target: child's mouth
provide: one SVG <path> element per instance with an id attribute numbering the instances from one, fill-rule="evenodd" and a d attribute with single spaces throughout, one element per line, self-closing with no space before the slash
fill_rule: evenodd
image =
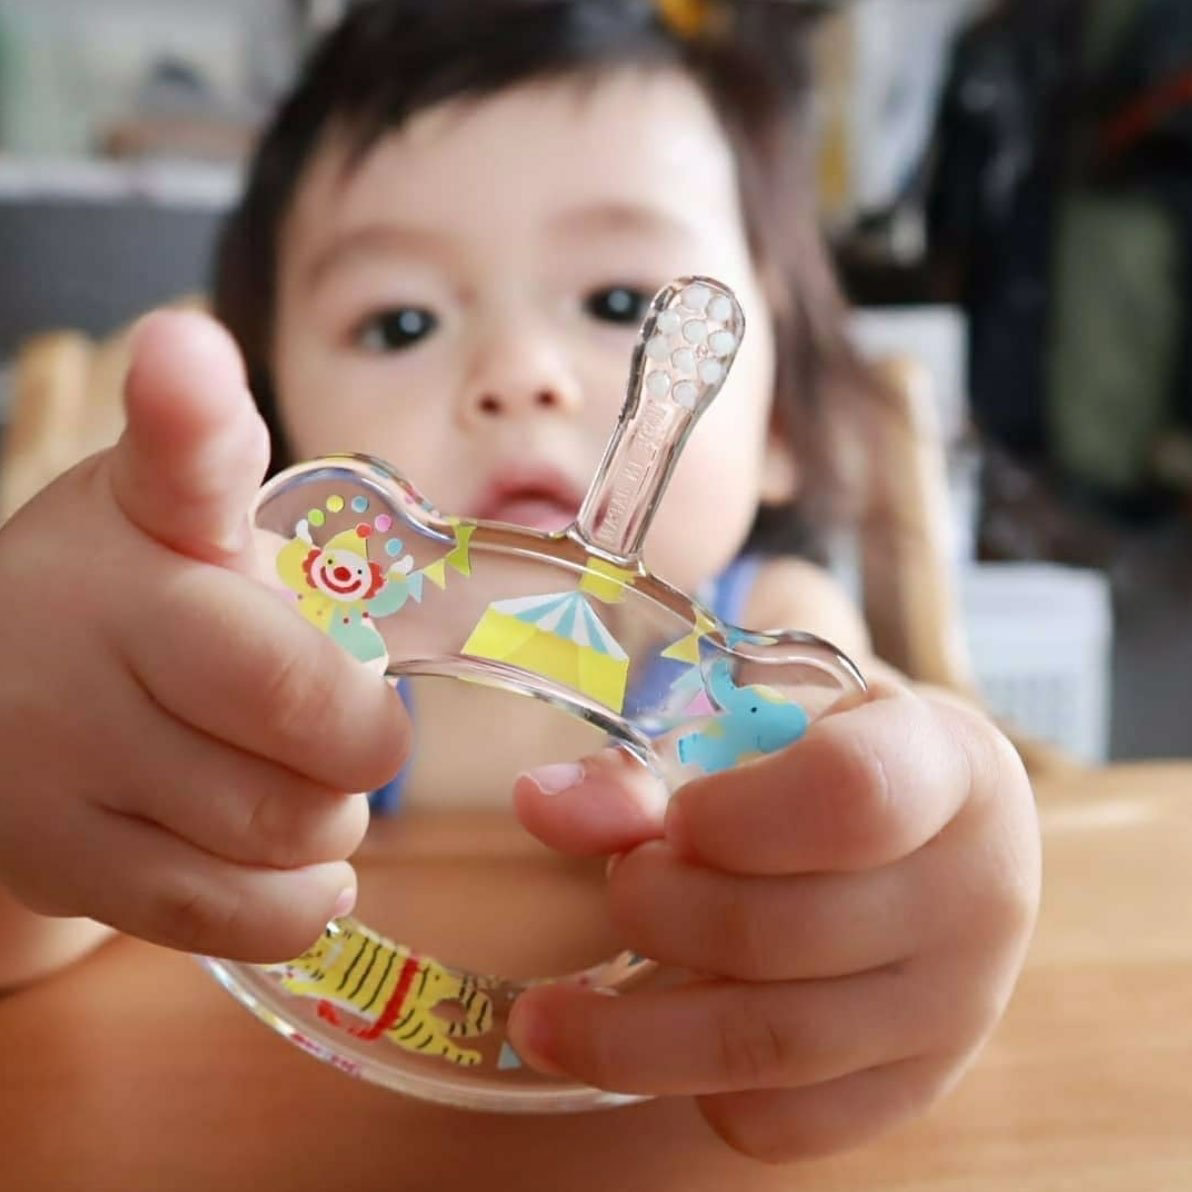
<path id="1" fill-rule="evenodd" d="M 568 527 L 575 519 L 583 496 L 564 474 L 550 466 L 520 465 L 503 471 L 490 485 L 476 506 L 474 516 L 484 520 L 499 521 L 545 532 L 553 532 Z"/>
<path id="2" fill-rule="evenodd" d="M 527 494 L 523 496 L 514 495 L 496 505 L 491 512 L 485 514 L 486 519 L 509 523 L 545 532 L 551 532 L 565 528 L 574 521 L 577 509 L 563 504 L 544 495 Z"/>

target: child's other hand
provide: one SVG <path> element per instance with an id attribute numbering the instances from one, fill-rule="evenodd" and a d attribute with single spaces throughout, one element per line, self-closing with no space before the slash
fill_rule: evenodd
<path id="1" fill-rule="evenodd" d="M 355 793 L 387 782 L 402 761 L 408 726 L 399 702 L 384 682 L 287 609 L 258 579 L 248 512 L 268 459 L 267 433 L 251 401 L 236 348 L 219 326 L 199 314 L 159 313 L 139 326 L 126 390 L 127 428 L 117 447 L 84 461 L 32 501 L 0 531 L 0 880 L 28 907 L 48 915 L 93 917 L 135 935 L 180 948 L 261 962 L 298 954 L 356 888 L 348 857 L 367 828 L 367 801 Z"/>
<path id="2" fill-rule="evenodd" d="M 706 1121 L 735 1149 L 760 1159 L 779 1162 L 846 1148 L 923 1109 L 955 1081 L 999 1019 L 1020 969 L 1040 894 L 1040 849 L 1030 784 L 1012 747 L 985 719 L 949 700 L 883 684 L 857 704 L 821 720 L 795 746 L 745 767 L 693 781 L 675 796 L 663 821 L 658 793 L 626 778 L 613 758 L 596 758 L 577 787 L 547 796 L 524 777 L 515 792 L 522 821 L 542 839 L 569 852 L 622 851 L 609 878 L 608 906 L 628 948 L 701 975 L 690 986 L 609 998 L 562 985 L 533 989 L 517 1002 L 509 1024 L 514 1044 L 531 1063 L 609 1089 L 650 1094 L 695 1094 Z"/>

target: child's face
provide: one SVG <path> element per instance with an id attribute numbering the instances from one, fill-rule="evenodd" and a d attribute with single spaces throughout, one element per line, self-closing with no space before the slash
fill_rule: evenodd
<path id="1" fill-rule="evenodd" d="M 274 366 L 281 417 L 297 458 L 341 451 L 366 451 L 391 461 L 445 512 L 554 529 L 570 522 L 601 458 L 624 398 L 634 337 L 645 304 L 659 286 L 680 274 L 708 273 L 735 288 L 750 327 L 727 386 L 693 435 L 645 546 L 653 570 L 688 588 L 724 567 L 743 542 L 760 501 L 781 465 L 769 422 L 775 358 L 767 308 L 747 247 L 731 150 L 701 92 L 681 73 L 623 71 L 585 91 L 567 80 L 517 88 L 477 103 L 454 102 L 428 110 L 382 141 L 345 179 L 342 146 L 334 141 L 315 156 L 282 233 Z"/>

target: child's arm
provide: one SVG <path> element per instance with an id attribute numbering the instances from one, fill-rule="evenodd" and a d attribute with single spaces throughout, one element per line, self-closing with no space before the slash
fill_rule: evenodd
<path id="1" fill-rule="evenodd" d="M 7 985 L 49 970 L 85 950 L 97 929 L 39 917 L 90 918 L 167 945 L 251 960 L 278 960 L 302 951 L 340 903 L 354 896 L 355 876 L 347 861 L 368 823 L 363 791 L 386 782 L 402 762 L 408 725 L 388 686 L 279 603 L 259 580 L 246 514 L 264 470 L 267 441 L 232 342 L 216 324 L 196 314 L 152 316 L 139 330 L 126 391 L 127 429 L 118 446 L 81 464 L 41 493 L 0 529 L 0 887 L 32 914 L 0 906 L 0 976 Z"/>
<path id="2" fill-rule="evenodd" d="M 783 1161 L 850 1147 L 920 1111 L 954 1084 L 1001 1017 L 1022 964 L 1040 896 L 1040 848 L 1032 792 L 1015 749 L 982 714 L 954 699 L 881 677 L 868 693 L 817 722 L 798 743 L 751 764 L 690 782 L 661 810 L 658 792 L 643 784 L 636 770 L 607 755 L 589 761 L 579 784 L 544 798 L 531 777 L 521 779 L 515 792 L 521 821 L 536 835 L 566 852 L 617 854 L 609 876 L 608 907 L 627 948 L 703 976 L 684 988 L 609 998 L 558 985 L 532 990 L 516 1003 L 509 1024 L 515 1048 L 532 1063 L 616 1091 L 694 1095 L 707 1122 L 735 1149 L 768 1161 Z M 796 608 L 777 619 L 830 635 L 834 624 L 847 633 L 847 615 L 829 607 L 821 614 Z M 870 675 L 883 671 L 860 656 Z"/>
<path id="3" fill-rule="evenodd" d="M 759 629 L 792 628 L 817 634 L 854 659 L 866 658 L 871 652 L 871 642 L 863 618 L 840 584 L 824 570 L 806 561 L 787 557 L 767 559 L 758 571 L 743 618 L 746 627 Z"/>
<path id="4" fill-rule="evenodd" d="M 52 919 L 37 915 L 0 889 L 0 994 L 35 981 L 64 967 L 90 953 L 113 934 L 111 927 L 83 918 Z"/>

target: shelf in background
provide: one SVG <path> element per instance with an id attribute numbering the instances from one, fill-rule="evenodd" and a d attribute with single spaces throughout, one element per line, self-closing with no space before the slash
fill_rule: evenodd
<path id="1" fill-rule="evenodd" d="M 0 203 L 58 202 L 115 203 L 142 201 L 162 206 L 222 210 L 233 202 L 241 185 L 242 169 L 238 164 L 175 160 L 118 161 L 82 158 L 43 158 L 0 155 Z"/>

